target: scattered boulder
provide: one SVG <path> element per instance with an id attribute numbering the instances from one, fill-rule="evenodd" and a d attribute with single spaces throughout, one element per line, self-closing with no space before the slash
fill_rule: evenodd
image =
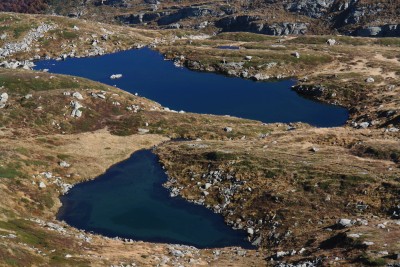
<path id="1" fill-rule="evenodd" d="M 297 58 L 298 60 L 300 57 L 300 53 L 299 52 L 295 52 L 291 54 L 293 56 Z"/>
<path id="2" fill-rule="evenodd" d="M 83 107 L 78 101 L 71 101 L 71 103 L 70 104 L 73 109 L 72 113 L 71 111 L 71 115 L 72 117 L 76 117 L 78 118 L 82 116 L 82 111 L 80 110 L 79 109 Z"/>
<path id="3" fill-rule="evenodd" d="M 385 131 L 389 132 L 393 132 L 394 133 L 395 132 L 399 132 L 400 130 L 400 129 L 395 127 L 392 127 L 385 130 Z"/>
<path id="4" fill-rule="evenodd" d="M 329 39 L 328 38 L 327 43 L 329 46 L 334 46 L 336 44 L 336 40 L 334 39 Z"/>
<path id="5" fill-rule="evenodd" d="M 368 83 L 374 83 L 375 81 L 376 80 L 372 77 L 368 77 L 365 81 Z"/>
<path id="6" fill-rule="evenodd" d="M 2 93 L 0 96 L 0 102 L 5 102 L 3 103 L 7 102 L 9 97 L 7 93 Z"/>
<path id="7" fill-rule="evenodd" d="M 139 128 L 138 129 L 138 133 L 140 134 L 144 134 L 149 133 L 150 130 L 149 129 Z"/>
<path id="8" fill-rule="evenodd" d="M 339 220 L 338 225 L 338 226 L 346 228 L 349 227 L 351 227 L 353 224 L 352 220 L 343 218 Z"/>
<path id="9" fill-rule="evenodd" d="M 213 185 L 211 183 L 207 183 L 204 185 L 204 189 L 207 190 Z"/>
<path id="10" fill-rule="evenodd" d="M 80 94 L 82 93 L 76 92 L 75 92 L 71 95 L 74 97 L 79 100 L 83 100 L 84 99 L 82 95 Z"/>
<path id="11" fill-rule="evenodd" d="M 44 182 L 40 182 L 39 184 L 39 188 L 46 188 L 46 186 Z"/>
<path id="12" fill-rule="evenodd" d="M 244 250 L 237 250 L 237 252 L 236 252 L 238 256 L 241 256 L 243 257 L 248 253 Z"/>
<path id="13" fill-rule="evenodd" d="M 247 232 L 249 235 L 253 235 L 254 233 L 254 229 L 253 228 L 249 228 L 248 227 Z"/>
<path id="14" fill-rule="evenodd" d="M 368 122 L 363 122 L 359 124 L 359 127 L 365 129 L 369 127 L 370 125 L 370 123 Z"/>
<path id="15" fill-rule="evenodd" d="M 84 107 L 77 101 L 71 101 L 70 105 L 71 105 L 72 108 L 77 109 Z"/>
<path id="16" fill-rule="evenodd" d="M 52 172 L 42 172 L 44 173 L 40 173 L 46 178 L 49 179 L 53 177 L 53 176 Z"/>
<path id="17" fill-rule="evenodd" d="M 167 25 L 166 28 L 169 29 L 180 29 L 181 27 L 182 26 L 178 23 L 174 23 Z"/>
<path id="18" fill-rule="evenodd" d="M 225 127 L 224 130 L 226 132 L 231 132 L 234 130 L 230 127 Z"/>
<path id="19" fill-rule="evenodd" d="M 70 167 L 70 164 L 65 161 L 60 161 L 59 164 L 60 167 L 66 168 Z"/>
<path id="20" fill-rule="evenodd" d="M 72 117 L 80 118 L 82 115 L 82 111 L 78 109 L 74 109 L 71 114 Z"/>
<path id="21" fill-rule="evenodd" d="M 370 246 L 374 245 L 374 242 L 366 241 L 365 240 L 362 244 L 366 246 Z"/>
<path id="22" fill-rule="evenodd" d="M 6 102 L 7 102 L 9 97 L 7 93 L 2 93 L 0 96 L 0 108 L 4 108 L 6 106 Z"/>
<path id="23" fill-rule="evenodd" d="M 267 80 L 271 78 L 269 76 L 265 74 L 258 73 L 256 74 L 255 74 L 252 78 L 257 81 Z"/>
<path id="24" fill-rule="evenodd" d="M 259 246 L 261 244 L 262 238 L 263 237 L 259 236 L 258 237 L 252 240 L 252 245 L 257 246 Z"/>
<path id="25" fill-rule="evenodd" d="M 174 249 L 170 249 L 170 254 L 174 256 L 175 257 L 183 257 L 184 255 L 184 253 L 180 250 Z"/>
<path id="26" fill-rule="evenodd" d="M 377 228 L 384 229 L 386 228 L 386 225 L 382 223 L 380 224 L 379 225 L 378 223 Z"/>
<path id="27" fill-rule="evenodd" d="M 290 254 L 289 253 L 288 251 L 278 251 L 276 254 L 276 258 L 280 258 L 285 256 Z"/>
<path id="28" fill-rule="evenodd" d="M 347 234 L 347 237 L 354 238 L 360 238 L 360 234 L 358 234 L 352 233 L 354 234 Z"/>

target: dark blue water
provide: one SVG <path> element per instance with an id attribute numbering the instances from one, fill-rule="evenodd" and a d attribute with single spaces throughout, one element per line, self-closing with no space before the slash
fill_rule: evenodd
<path id="1" fill-rule="evenodd" d="M 304 122 L 321 127 L 331 127 L 343 125 L 349 116 L 346 109 L 336 106 L 329 105 L 307 99 L 300 96 L 290 88 L 295 82 L 291 80 L 276 82 L 258 82 L 209 73 L 194 72 L 184 68 L 176 68 L 171 61 L 164 61 L 162 55 L 149 49 L 142 49 L 122 52 L 91 58 L 69 59 L 65 61 L 57 61 L 53 60 L 36 62 L 36 69 L 48 69 L 54 73 L 66 74 L 84 77 L 107 84 L 113 85 L 132 93 L 136 92 L 140 95 L 155 101 L 174 110 L 182 110 L 190 112 L 223 115 L 229 115 L 268 122 Z M 113 74 L 123 74 L 123 78 L 114 81 L 109 78 Z"/>
<path id="2" fill-rule="evenodd" d="M 63 205 L 58 214 L 58 219 L 64 220 L 69 224 L 78 228 L 112 237 L 117 236 L 152 242 L 164 242 L 191 245 L 201 248 L 232 246 L 241 246 L 247 248 L 251 248 L 244 231 L 236 231 L 225 225 L 221 215 L 216 214 L 204 207 L 190 203 L 179 197 L 171 198 L 167 190 L 161 186 L 168 178 L 159 164 L 156 156 L 150 150 L 143 150 L 135 153 L 127 160 L 112 167 L 104 174 L 92 181 L 79 184 L 71 189 L 69 193 L 61 198 Z"/>
<path id="3" fill-rule="evenodd" d="M 238 50 L 241 48 L 237 46 L 219 46 L 216 48 L 226 50 Z"/>

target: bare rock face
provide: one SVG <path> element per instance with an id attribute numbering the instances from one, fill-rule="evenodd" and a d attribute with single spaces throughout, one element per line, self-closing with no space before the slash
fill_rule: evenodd
<path id="1" fill-rule="evenodd" d="M 240 31 L 257 33 L 269 35 L 299 35 L 309 33 L 327 34 L 338 33 L 350 35 L 365 36 L 389 37 L 400 36 L 398 22 L 400 2 L 387 0 L 377 1 L 343 0 L 285 0 L 241 1 L 237 0 L 227 1 L 222 4 L 217 1 L 210 1 L 202 3 L 188 1 L 158 0 L 95 0 L 91 1 L 84 1 L 78 9 L 80 13 L 74 15 L 75 17 L 88 16 L 87 10 L 97 13 L 93 6 L 107 8 L 113 15 L 105 19 L 127 24 L 140 24 L 154 28 L 176 28 L 199 29 L 216 26 L 222 31 Z M 62 3 L 52 5 L 63 8 L 63 13 L 78 13 L 77 11 L 66 7 L 71 6 L 72 0 L 66 0 Z M 279 12 L 275 17 L 275 11 Z"/>
<path id="2" fill-rule="evenodd" d="M 373 26 L 359 29 L 354 32 L 354 35 L 358 36 L 367 37 L 399 37 L 400 35 L 400 24 L 386 24 L 388 25 L 378 26 Z"/>
<path id="3" fill-rule="evenodd" d="M 285 1 L 284 5 L 287 11 L 298 13 L 314 18 L 320 18 L 322 17 L 329 12 L 331 8 L 335 1 L 336 0 L 299 0 L 295 1 Z"/>
<path id="4" fill-rule="evenodd" d="M 106 5 L 118 7 L 122 7 L 127 8 L 131 7 L 127 0 L 98 0 L 96 3 L 96 5 Z"/>
<path id="5" fill-rule="evenodd" d="M 226 17 L 217 21 L 215 25 L 220 28 L 224 31 L 243 31 L 277 36 L 284 35 L 295 34 L 293 35 L 304 34 L 308 31 L 308 27 L 306 23 L 286 23 L 288 22 L 268 24 L 265 20 L 257 16 L 251 16 L 245 15 L 243 16 L 234 16 Z"/>

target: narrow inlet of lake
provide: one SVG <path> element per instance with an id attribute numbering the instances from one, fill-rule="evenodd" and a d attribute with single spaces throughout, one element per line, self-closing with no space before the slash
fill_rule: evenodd
<path id="1" fill-rule="evenodd" d="M 180 197 L 170 198 L 168 190 L 161 186 L 167 181 L 167 177 L 159 163 L 157 156 L 149 150 L 142 150 L 133 154 L 129 159 L 115 165 L 104 174 L 93 180 L 76 185 L 65 195 L 61 197 L 62 205 L 57 217 L 71 225 L 77 228 L 111 237 L 119 236 L 120 237 L 152 242 L 175 243 L 195 246 L 199 248 L 210 248 L 232 246 L 240 246 L 246 248 L 252 248 L 251 244 L 246 241 L 246 233 L 242 231 L 235 231 L 225 224 L 222 216 L 214 213 L 205 207 L 188 202 Z"/>
<path id="2" fill-rule="evenodd" d="M 137 50 L 131 50 L 97 57 L 68 59 L 64 61 L 49 60 L 37 61 L 35 69 L 48 69 L 52 73 L 64 74 L 78 76 L 101 82 L 110 85 L 114 85 L 128 92 L 135 93 L 157 102 L 164 106 L 177 111 L 183 110 L 189 112 L 222 115 L 228 115 L 261 121 L 266 123 L 277 122 L 287 123 L 292 122 L 303 122 L 320 127 L 332 127 L 344 125 L 348 117 L 348 111 L 342 107 L 325 104 L 302 97 L 292 90 L 293 80 L 287 80 L 276 82 L 256 82 L 239 78 L 228 77 L 217 74 L 191 71 L 185 68 L 176 68 L 171 61 L 165 61 L 162 55 L 148 48 Z M 113 80 L 109 78 L 113 74 L 123 74 L 122 78 Z"/>

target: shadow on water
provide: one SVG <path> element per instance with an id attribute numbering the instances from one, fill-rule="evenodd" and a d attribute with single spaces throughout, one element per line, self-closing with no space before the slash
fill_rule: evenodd
<path id="1" fill-rule="evenodd" d="M 160 53 L 147 49 L 125 51 L 98 57 L 68 59 L 64 61 L 49 60 L 36 62 L 36 69 L 49 69 L 50 72 L 84 77 L 110 85 L 114 85 L 129 92 L 138 94 L 147 98 L 158 102 L 162 105 L 175 110 L 183 110 L 189 112 L 223 115 L 228 115 L 257 120 L 267 123 L 272 122 L 303 122 L 320 127 L 333 127 L 343 125 L 349 116 L 347 110 L 341 107 L 325 104 L 302 97 L 292 90 L 291 86 L 296 83 L 292 80 L 287 80 L 276 82 L 256 82 L 239 78 L 229 77 L 213 73 L 196 72 L 183 68 L 176 68 L 171 61 L 165 61 Z M 115 80 L 110 79 L 111 74 L 122 74 L 123 78 Z"/>
<path id="2" fill-rule="evenodd" d="M 235 231 L 225 224 L 222 216 L 202 206 L 190 203 L 180 197 L 170 198 L 168 190 L 161 186 L 168 179 L 159 163 L 157 156 L 149 150 L 142 150 L 133 154 L 129 159 L 117 164 L 109 169 L 106 173 L 93 180 L 79 184 L 71 189 L 69 193 L 61 197 L 62 207 L 57 216 L 58 220 L 63 220 L 74 227 L 111 237 L 119 236 L 120 237 L 152 242 L 175 243 L 195 246 L 199 248 L 209 248 L 231 246 L 240 246 L 246 248 L 254 248 L 246 239 L 246 233 L 242 231 Z"/>

